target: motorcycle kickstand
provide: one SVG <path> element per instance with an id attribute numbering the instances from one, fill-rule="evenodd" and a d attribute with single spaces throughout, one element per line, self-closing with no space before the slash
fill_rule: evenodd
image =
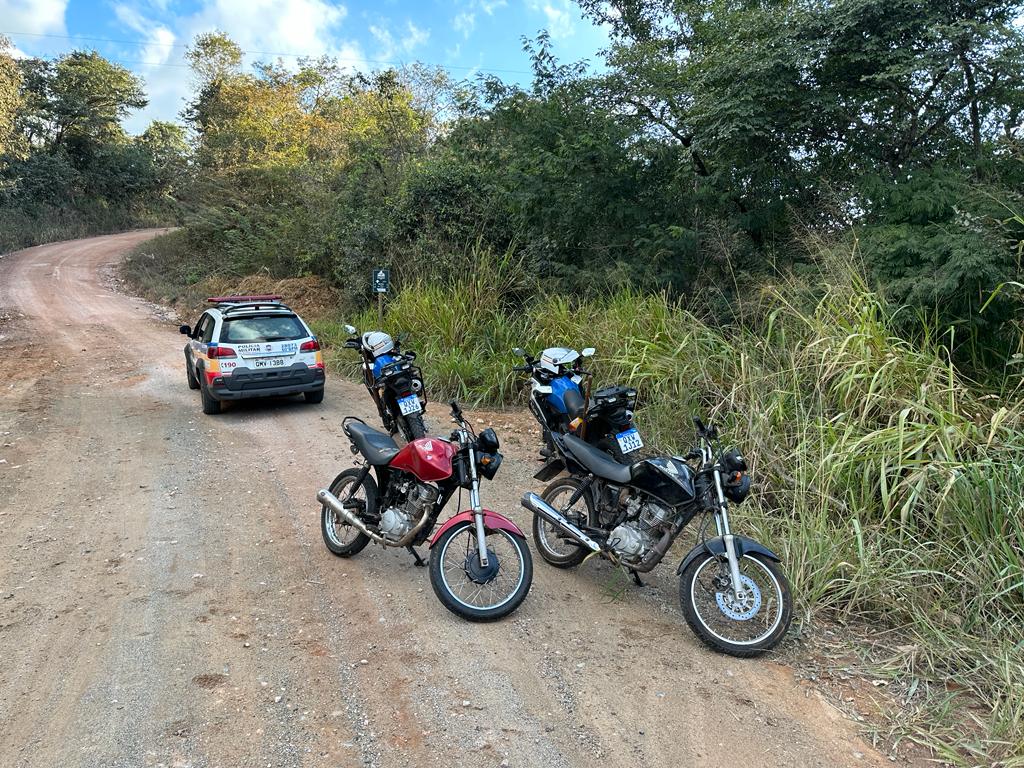
<path id="1" fill-rule="evenodd" d="M 640 579 L 639 575 L 635 569 L 629 569 L 629 572 L 636 586 L 641 587 L 645 586 L 644 582 Z"/>
<path id="2" fill-rule="evenodd" d="M 426 563 L 420 556 L 411 544 L 405 548 L 412 554 L 415 559 L 415 566 L 421 567 L 425 567 Z"/>

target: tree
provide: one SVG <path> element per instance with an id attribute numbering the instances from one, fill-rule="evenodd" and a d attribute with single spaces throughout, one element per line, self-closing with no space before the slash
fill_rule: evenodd
<path id="1" fill-rule="evenodd" d="M 21 153 L 23 148 L 17 129 L 17 117 L 21 109 L 22 101 L 21 91 L 22 83 L 22 75 L 17 63 L 11 54 L 12 48 L 10 41 L 0 34 L 0 156 L 7 155 L 15 156 Z"/>
<path id="2" fill-rule="evenodd" d="M 142 108 L 148 103 L 140 80 L 128 70 L 105 59 L 95 52 L 77 51 L 53 61 L 31 60 L 24 65 L 26 99 L 24 121 L 28 136 L 33 143 L 44 145 L 52 152 L 76 142 L 80 145 L 104 141 L 123 134 L 120 123 L 132 110 Z"/>

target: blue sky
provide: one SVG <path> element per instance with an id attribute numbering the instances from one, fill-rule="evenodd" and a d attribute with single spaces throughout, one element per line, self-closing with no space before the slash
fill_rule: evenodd
<path id="1" fill-rule="evenodd" d="M 0 33 L 10 37 L 19 53 L 32 56 L 52 56 L 78 48 L 93 49 L 135 71 L 145 80 L 150 106 L 129 118 L 128 129 L 140 132 L 151 119 L 175 119 L 189 90 L 190 75 L 182 60 L 185 45 L 197 34 L 216 29 L 226 31 L 247 53 L 247 61 L 275 59 L 279 53 L 287 64 L 296 56 L 328 54 L 357 69 L 378 69 L 392 63 L 419 61 L 445 66 L 457 77 L 470 77 L 485 70 L 510 81 L 529 82 L 529 60 L 522 50 L 521 38 L 548 29 L 559 57 L 565 60 L 598 59 L 597 53 L 607 42 L 605 30 L 582 18 L 577 6 L 569 0 L 354 0 L 0 0 Z"/>

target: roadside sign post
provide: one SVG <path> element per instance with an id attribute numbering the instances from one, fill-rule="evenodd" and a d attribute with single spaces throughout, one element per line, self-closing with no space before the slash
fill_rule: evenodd
<path id="1" fill-rule="evenodd" d="M 376 268 L 372 270 L 372 276 L 371 280 L 373 293 L 376 293 L 378 300 L 378 313 L 379 323 L 383 324 L 383 296 L 389 291 L 390 277 L 390 270 L 385 268 Z"/>

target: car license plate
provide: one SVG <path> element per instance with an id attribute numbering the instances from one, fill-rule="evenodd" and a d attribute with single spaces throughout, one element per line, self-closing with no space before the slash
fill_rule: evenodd
<path id="1" fill-rule="evenodd" d="M 268 368 L 283 367 L 285 364 L 285 358 L 277 357 L 279 358 L 271 358 L 257 359 L 252 361 L 252 366 L 255 368 Z"/>
<path id="2" fill-rule="evenodd" d="M 643 442 L 636 428 L 632 428 L 623 432 L 616 434 L 616 439 L 623 454 L 627 454 L 643 447 Z"/>
<path id="3" fill-rule="evenodd" d="M 402 415 L 408 415 L 420 412 L 422 409 L 418 396 L 414 394 L 406 397 L 402 398 L 397 401 Z"/>

